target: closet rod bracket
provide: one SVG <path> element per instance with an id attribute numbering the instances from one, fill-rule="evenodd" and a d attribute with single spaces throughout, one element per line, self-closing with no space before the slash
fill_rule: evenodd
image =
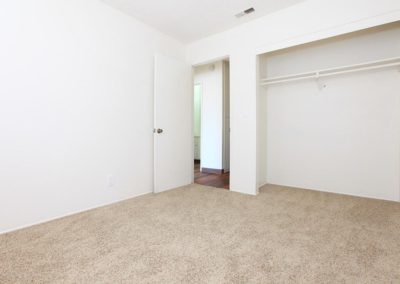
<path id="1" fill-rule="evenodd" d="M 321 81 L 320 73 L 318 72 L 316 72 L 315 79 L 316 77 L 316 82 L 319 90 L 324 90 L 322 89 L 326 88 L 326 84 Z"/>

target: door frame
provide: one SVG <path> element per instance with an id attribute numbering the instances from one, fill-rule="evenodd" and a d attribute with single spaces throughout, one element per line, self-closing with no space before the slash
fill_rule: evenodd
<path id="1" fill-rule="evenodd" d="M 214 63 L 220 61 L 228 61 L 230 64 L 230 58 L 229 54 L 224 56 L 213 59 L 208 60 L 198 63 L 192 65 L 192 72 L 191 76 L 192 88 L 192 93 L 191 97 L 192 103 L 191 102 L 192 115 L 193 121 L 191 134 L 193 138 L 192 145 L 192 162 L 191 166 L 193 175 L 192 179 L 192 183 L 194 183 L 194 87 L 197 85 L 201 85 L 202 92 L 201 97 L 202 97 L 201 102 L 201 128 L 200 132 L 203 133 L 203 124 L 204 126 L 203 119 L 203 95 L 204 87 L 203 83 L 195 83 L 194 80 L 195 67 Z M 229 64 L 229 69 L 228 73 L 229 79 L 229 115 L 231 118 L 231 104 L 230 95 L 231 85 L 230 76 L 231 70 Z M 223 157 L 222 156 L 223 162 L 223 167 L 225 163 L 225 141 L 223 141 L 222 149 Z M 231 145 L 231 137 L 230 132 L 231 127 L 229 127 L 229 142 Z M 231 158 L 231 147 L 229 147 L 229 155 Z M 202 165 L 201 158 L 200 160 L 200 170 Z M 223 106 L 223 115 L 225 115 L 224 110 L 224 103 Z M 225 117 L 223 117 L 223 125 L 225 122 Z M 231 176 L 230 167 L 229 165 L 229 172 Z M 223 129 L 223 135 L 225 135 L 224 132 L 224 126 Z M 203 143 L 200 141 L 202 148 Z M 200 151 L 200 155 L 204 151 Z M 203 136 L 201 135 L 201 141 Z M 223 96 L 224 98 L 224 93 Z"/>

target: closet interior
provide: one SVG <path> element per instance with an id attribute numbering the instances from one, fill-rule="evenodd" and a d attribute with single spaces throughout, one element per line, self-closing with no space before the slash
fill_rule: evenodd
<path id="1" fill-rule="evenodd" d="M 258 185 L 274 184 L 383 199 L 398 200 L 400 196 L 400 22 L 386 25 L 264 54 L 258 56 L 258 76 L 257 118 L 258 126 Z"/>

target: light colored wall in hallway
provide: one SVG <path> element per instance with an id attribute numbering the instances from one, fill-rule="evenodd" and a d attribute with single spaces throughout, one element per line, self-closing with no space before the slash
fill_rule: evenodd
<path id="1" fill-rule="evenodd" d="M 1 1 L 0 8 L 0 131 L 0 232 L 61 216 L 152 191 L 153 187 L 153 59 L 156 52 L 179 58 L 184 58 L 184 46 L 174 40 L 97 0 L 36 0 Z M 108 174 L 114 175 L 116 184 L 110 188 L 106 187 Z"/>
<path id="2" fill-rule="evenodd" d="M 230 168 L 230 78 L 229 61 L 225 60 L 223 62 L 223 167 L 224 171 L 228 172 Z"/>
<path id="3" fill-rule="evenodd" d="M 201 154 L 201 149 L 200 151 L 201 145 L 201 108 L 202 100 L 201 102 L 202 92 L 202 87 L 199 83 L 194 86 L 194 106 L 193 110 L 194 116 L 193 121 L 194 119 L 194 127 L 193 131 L 194 139 L 194 159 L 199 160 L 200 160 Z"/>

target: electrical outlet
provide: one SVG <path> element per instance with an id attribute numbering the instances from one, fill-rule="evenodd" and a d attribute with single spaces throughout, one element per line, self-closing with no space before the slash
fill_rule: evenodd
<path id="1" fill-rule="evenodd" d="M 114 187 L 116 183 L 116 179 L 114 175 L 110 174 L 107 177 L 107 188 L 110 189 L 114 188 Z"/>

